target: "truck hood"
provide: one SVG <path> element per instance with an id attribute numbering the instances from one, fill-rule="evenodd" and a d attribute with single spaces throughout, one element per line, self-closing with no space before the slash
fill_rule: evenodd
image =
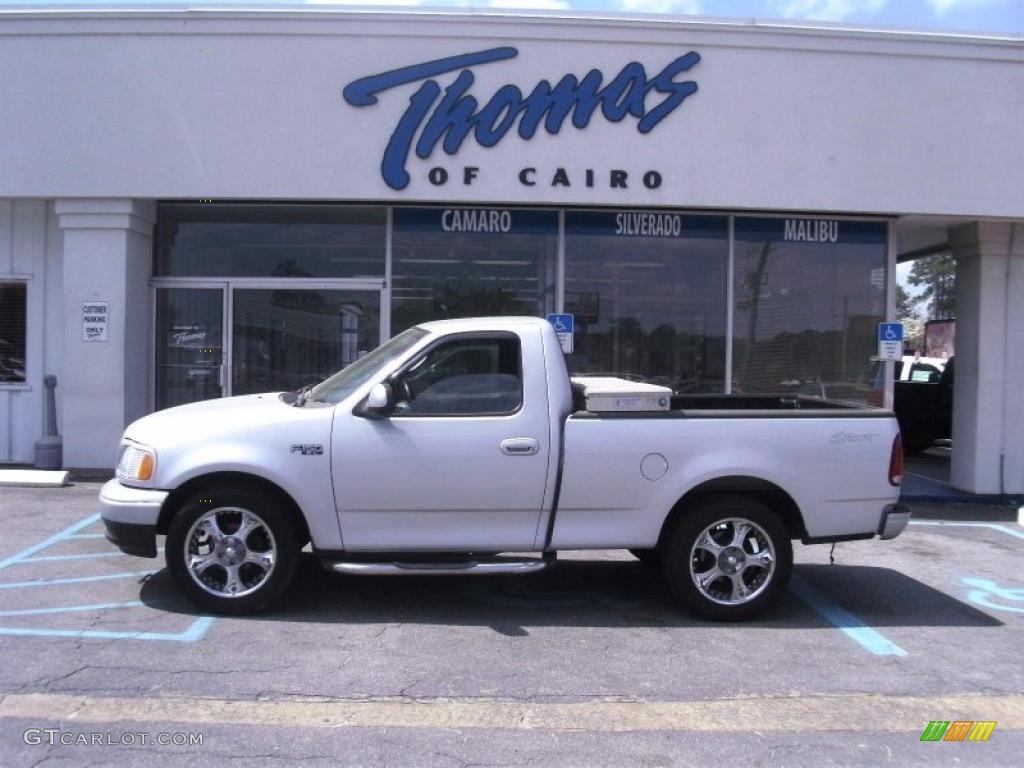
<path id="1" fill-rule="evenodd" d="M 202 401 L 158 411 L 131 423 L 125 430 L 125 438 L 157 448 L 169 443 L 194 442 L 214 433 L 221 434 L 239 427 L 253 427 L 287 418 L 294 413 L 294 409 L 280 399 L 280 393 L 263 393 Z"/>

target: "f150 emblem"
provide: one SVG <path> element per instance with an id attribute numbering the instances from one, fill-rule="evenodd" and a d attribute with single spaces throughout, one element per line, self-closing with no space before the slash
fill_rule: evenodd
<path id="1" fill-rule="evenodd" d="M 324 452 L 323 445 L 319 444 L 293 444 L 291 447 L 291 454 L 300 453 L 305 456 L 310 455 L 323 455 Z"/>

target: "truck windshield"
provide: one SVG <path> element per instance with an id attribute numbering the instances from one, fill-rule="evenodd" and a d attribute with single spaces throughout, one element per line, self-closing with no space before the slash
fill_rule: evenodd
<path id="1" fill-rule="evenodd" d="M 428 331 L 415 327 L 405 331 L 314 387 L 310 393 L 309 400 L 322 402 L 337 403 L 347 397 L 377 372 L 416 344 L 419 340 L 428 335 Z"/>

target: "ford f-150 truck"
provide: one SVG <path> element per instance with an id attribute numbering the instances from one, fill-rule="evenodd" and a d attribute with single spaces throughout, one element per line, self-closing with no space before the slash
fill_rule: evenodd
<path id="1" fill-rule="evenodd" d="M 179 587 L 200 609 L 239 614 L 266 608 L 286 593 L 305 545 L 328 569 L 345 574 L 410 574 L 531 573 L 553 564 L 558 550 L 627 549 L 660 571 L 676 599 L 706 618 L 728 620 L 749 618 L 777 599 L 791 574 L 793 540 L 815 543 L 897 536 L 909 522 L 909 511 L 897 503 L 902 461 L 897 422 L 889 411 L 796 396 L 671 395 L 661 400 L 662 410 L 594 412 L 574 387 L 554 328 L 541 318 L 498 318 L 435 321 L 409 329 L 317 385 L 296 392 L 259 394 L 190 404 L 154 413 L 131 424 L 124 433 L 116 476 L 100 492 L 101 509 L 109 540 L 129 554 L 155 558 L 157 535 L 165 535 L 166 565 Z"/>

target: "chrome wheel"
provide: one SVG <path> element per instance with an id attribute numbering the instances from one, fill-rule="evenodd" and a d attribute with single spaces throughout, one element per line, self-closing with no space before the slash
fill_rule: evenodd
<path id="1" fill-rule="evenodd" d="M 750 520 L 739 518 L 727 518 L 715 522 L 705 528 L 697 537 L 690 551 L 689 564 L 691 579 L 703 597 L 720 605 L 741 605 L 757 598 L 771 583 L 776 564 L 776 555 L 772 541 L 763 528 Z"/>
<path id="2" fill-rule="evenodd" d="M 192 525 L 185 539 L 184 563 L 189 574 L 196 584 L 206 592 L 219 598 L 238 598 L 251 594 L 261 588 L 273 573 L 277 558 L 276 542 L 270 528 L 262 518 L 250 511 L 239 507 L 221 507 L 204 512 Z"/>

